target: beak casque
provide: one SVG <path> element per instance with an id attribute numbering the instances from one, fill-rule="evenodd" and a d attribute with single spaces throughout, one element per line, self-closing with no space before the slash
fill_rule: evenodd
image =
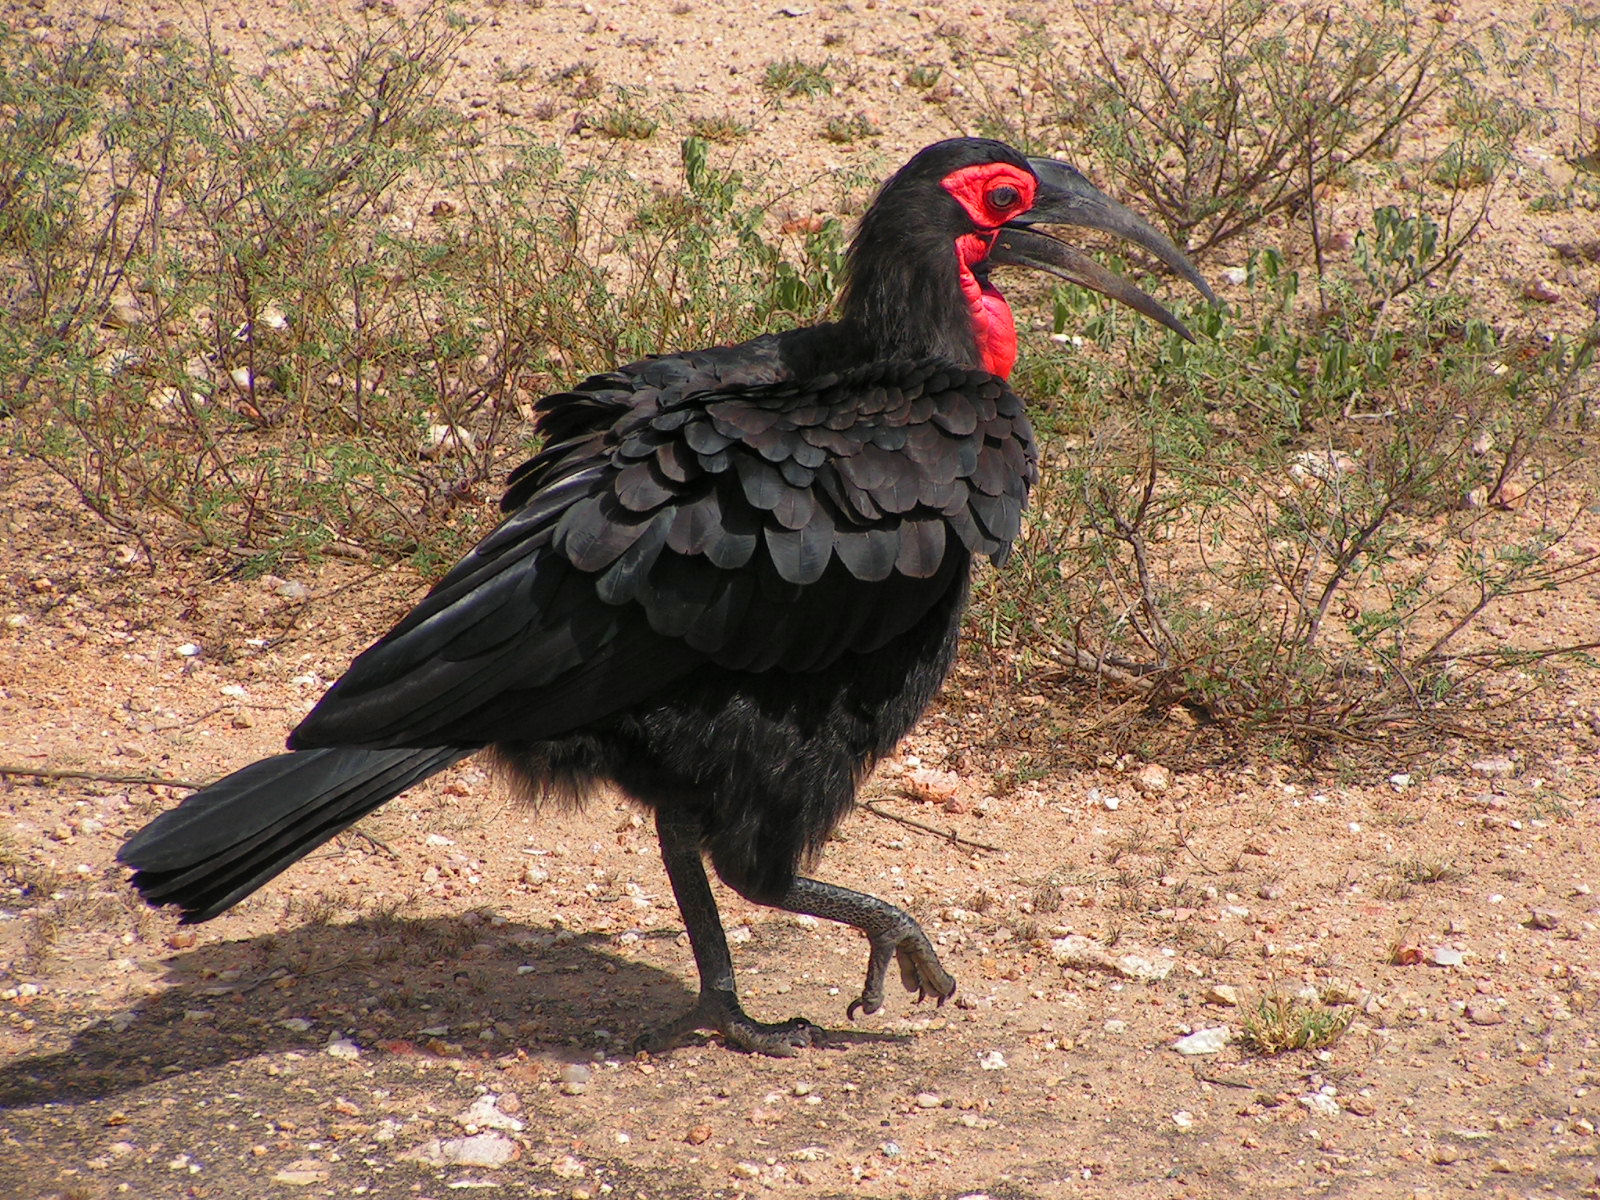
<path id="1" fill-rule="evenodd" d="M 1194 336 L 1182 322 L 1142 289 L 1109 271 L 1082 252 L 1032 227 L 1041 224 L 1070 224 L 1109 232 L 1149 251 L 1195 287 L 1212 304 L 1218 303 L 1215 295 L 1195 267 L 1175 244 L 1135 213 L 1098 190 L 1076 168 L 1056 160 L 1033 158 L 1027 160 L 1040 181 L 1033 206 L 1025 215 L 1004 225 L 987 259 L 991 264 L 1027 266 L 1051 273 L 1128 305 L 1192 341 Z"/>

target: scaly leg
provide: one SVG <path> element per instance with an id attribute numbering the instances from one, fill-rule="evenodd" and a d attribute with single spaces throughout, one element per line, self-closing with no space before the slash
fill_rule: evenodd
<path id="1" fill-rule="evenodd" d="M 775 906 L 858 927 L 869 938 L 870 952 L 865 985 L 861 995 L 849 1004 L 847 1014 L 853 1021 L 860 1010 L 872 1015 L 882 1007 L 884 981 L 891 958 L 898 961 L 903 986 L 920 1001 L 930 992 L 941 1006 L 956 990 L 955 980 L 944 970 L 928 938 L 908 913 L 876 897 L 805 877 L 798 877 Z"/>
<path id="2" fill-rule="evenodd" d="M 729 1043 L 750 1052 L 786 1057 L 796 1055 L 801 1047 L 820 1044 L 821 1030 L 802 1017 L 773 1025 L 756 1021 L 743 1012 L 737 996 L 731 957 L 718 910 L 704 868 L 699 842 L 700 826 L 693 818 L 657 809 L 656 824 L 664 863 L 691 942 L 700 979 L 699 1000 L 687 1014 L 639 1038 L 635 1048 L 656 1051 L 667 1049 L 695 1030 L 718 1030 Z"/>

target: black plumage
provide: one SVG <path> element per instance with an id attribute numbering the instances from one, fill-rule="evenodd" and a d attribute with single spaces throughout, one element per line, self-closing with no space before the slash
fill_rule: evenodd
<path id="1" fill-rule="evenodd" d="M 1016 212 L 988 208 L 986 173 L 1041 205 L 1048 197 L 1033 165 L 1000 143 L 960 138 L 925 150 L 884 187 L 853 242 L 841 320 L 736 345 L 653 358 L 593 377 L 539 404 L 543 450 L 509 476 L 504 520 L 382 639 L 361 655 L 289 737 L 290 753 L 253 764 L 194 795 L 132 838 L 120 853 L 148 900 L 179 905 L 188 921 L 215 915 L 406 786 L 474 751 L 489 749 L 531 793 L 613 783 L 654 811 L 665 862 L 695 949 L 702 995 L 694 1011 L 646 1040 L 660 1047 L 698 1026 L 749 1049 L 788 1054 L 817 1032 L 804 1020 L 765 1026 L 739 1009 L 726 944 L 701 864 L 704 853 L 727 885 L 754 901 L 855 924 L 871 941 L 867 983 L 851 1010 L 877 1011 L 889 961 L 897 960 L 907 988 L 945 1000 L 955 988 L 915 921 L 890 904 L 798 875 L 852 804 L 859 779 L 909 731 L 951 666 L 972 558 L 1003 560 L 1018 534 L 1036 460 L 1024 407 L 1004 381 L 1015 338 L 983 257 Z M 1011 241 L 1015 262 L 1052 268 L 1046 236 L 1018 228 Z"/>

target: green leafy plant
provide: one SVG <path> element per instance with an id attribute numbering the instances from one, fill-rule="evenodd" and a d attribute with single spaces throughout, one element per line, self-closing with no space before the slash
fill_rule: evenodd
<path id="1" fill-rule="evenodd" d="M 1293 997 L 1274 992 L 1260 999 L 1253 1010 L 1244 1015 L 1239 1042 L 1250 1053 L 1269 1056 L 1296 1050 L 1317 1050 L 1332 1045 L 1342 1037 L 1354 1019 L 1356 1009 L 1348 1006 L 1332 1007 L 1322 1001 Z"/>
<path id="2" fill-rule="evenodd" d="M 765 70 L 759 86 L 774 100 L 789 97 L 831 95 L 835 89 L 830 73 L 834 65 L 832 58 L 817 62 L 808 62 L 799 58 L 792 57 L 770 63 Z"/>
<path id="3" fill-rule="evenodd" d="M 3 100 L 17 119 L 0 132 L 0 253 L 16 319 L 0 331 L 0 363 L 12 445 L 68 479 L 92 509 L 152 551 L 184 542 L 247 558 L 336 548 L 438 562 L 455 555 L 485 520 L 484 492 L 502 474 L 535 398 L 576 373 L 659 350 L 751 336 L 781 312 L 810 317 L 829 295 L 830 233 L 795 244 L 763 232 L 764 211 L 739 177 L 713 169 L 704 140 L 686 143 L 684 187 L 659 194 L 616 171 L 573 168 L 536 139 L 510 131 L 488 154 L 473 120 L 436 102 L 464 29 L 445 9 L 330 32 L 319 79 L 239 75 L 219 52 L 175 40 L 120 49 L 104 43 L 10 45 L 24 71 L 6 73 Z"/>

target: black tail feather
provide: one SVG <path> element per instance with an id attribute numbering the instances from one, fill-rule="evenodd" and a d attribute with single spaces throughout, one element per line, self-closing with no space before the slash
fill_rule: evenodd
<path id="1" fill-rule="evenodd" d="M 189 796 L 178 807 L 158 816 L 123 845 L 117 859 L 136 870 L 131 882 L 151 905 L 179 905 L 185 922 L 199 922 L 214 917 L 398 793 L 473 752 L 474 747 L 370 750 L 335 748 L 290 753 L 258 761 Z"/>

